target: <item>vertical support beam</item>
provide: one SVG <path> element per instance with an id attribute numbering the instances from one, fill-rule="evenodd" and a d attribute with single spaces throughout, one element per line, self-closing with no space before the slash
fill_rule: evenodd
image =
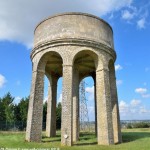
<path id="1" fill-rule="evenodd" d="M 97 105 L 96 92 L 96 76 L 95 72 L 92 76 L 94 81 L 94 97 L 95 111 L 95 134 L 97 137 Z"/>
<path id="2" fill-rule="evenodd" d="M 73 142 L 77 142 L 79 137 L 79 74 L 78 70 L 74 68 L 73 79 Z"/>
<path id="3" fill-rule="evenodd" d="M 47 109 L 47 113 L 46 128 L 46 136 L 49 137 L 55 137 L 56 135 L 56 107 L 57 91 L 57 81 L 58 79 L 56 77 L 52 76 L 50 81 L 50 77 L 48 77 L 49 81 L 48 96 Z"/>
<path id="4" fill-rule="evenodd" d="M 41 141 L 42 127 L 43 108 L 43 101 L 44 83 L 44 71 L 42 70 L 32 71 L 32 83 L 30 95 L 30 98 L 28 112 L 27 126 L 26 135 L 26 140 L 28 141 L 39 142 Z"/>
<path id="5" fill-rule="evenodd" d="M 112 109 L 112 114 L 113 124 L 114 140 L 115 143 L 121 143 L 122 141 L 121 129 L 120 120 L 119 110 L 118 101 L 117 91 L 116 82 L 115 72 L 114 65 L 112 64 L 113 66 L 109 68 L 110 70 L 110 77 L 111 93 Z"/>
<path id="6" fill-rule="evenodd" d="M 97 105 L 96 92 L 96 81 L 94 79 L 94 92 L 95 106 L 95 134 L 97 137 Z"/>
<path id="7" fill-rule="evenodd" d="M 96 73 L 96 86 L 97 104 L 97 120 L 98 138 L 98 144 L 101 145 L 107 145 L 114 144 L 113 130 L 112 117 L 111 97 L 110 92 L 109 73 L 110 72 L 106 69 L 103 69 L 101 70 L 97 70 Z"/>
<path id="8" fill-rule="evenodd" d="M 63 65 L 63 93 L 62 97 L 63 95 L 62 102 L 62 116 L 61 133 L 61 143 L 62 145 L 71 146 L 72 144 L 72 90 L 73 80 L 72 82 L 73 70 L 72 65 Z"/>

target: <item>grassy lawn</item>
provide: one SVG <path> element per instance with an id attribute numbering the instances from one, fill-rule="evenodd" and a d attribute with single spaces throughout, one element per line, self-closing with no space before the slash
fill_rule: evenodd
<path id="1" fill-rule="evenodd" d="M 126 130 L 122 130 L 123 139 L 123 143 L 122 144 L 107 146 L 101 146 L 97 145 L 97 141 L 95 135 L 91 133 L 81 133 L 80 135 L 80 139 L 76 144 L 75 142 L 73 147 L 61 147 L 60 142 L 60 132 L 57 133 L 57 137 L 53 138 L 48 138 L 44 137 L 44 133 L 43 135 L 42 142 L 40 143 L 29 142 L 25 142 L 24 137 L 25 139 L 25 133 L 21 132 L 16 133 L 8 132 L 0 132 L 0 148 L 45 148 L 49 148 L 51 150 L 50 148 L 56 148 L 60 148 L 60 150 L 103 150 L 149 150 L 150 148 L 150 129 L 124 129 Z"/>

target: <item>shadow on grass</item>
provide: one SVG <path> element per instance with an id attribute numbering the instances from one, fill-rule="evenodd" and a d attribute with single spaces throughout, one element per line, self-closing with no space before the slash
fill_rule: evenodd
<path id="1" fill-rule="evenodd" d="M 80 136 L 79 141 L 78 141 L 72 145 L 78 146 L 82 146 L 83 144 L 83 146 L 86 145 L 96 145 L 97 143 L 96 137 L 94 133 L 82 132 L 81 131 Z M 57 134 L 56 137 L 48 138 L 50 137 L 42 136 L 42 141 L 43 143 L 52 142 L 61 142 L 61 135 L 59 134 Z"/>
<path id="2" fill-rule="evenodd" d="M 57 135 L 54 137 L 51 138 L 60 138 L 61 137 L 60 133 L 59 135 Z M 44 136 L 42 136 L 42 139 L 48 138 L 50 137 Z"/>
<path id="3" fill-rule="evenodd" d="M 61 141 L 61 137 L 60 134 L 58 135 L 54 136 L 56 137 L 51 137 L 51 138 L 46 136 L 42 136 L 42 141 L 43 143 L 52 142 L 60 142 Z"/>
<path id="4" fill-rule="evenodd" d="M 123 132 L 122 135 L 123 143 L 131 142 L 134 141 L 144 138 L 150 138 L 150 133 L 144 132 Z"/>
<path id="5" fill-rule="evenodd" d="M 51 139 L 45 140 L 46 139 L 42 140 L 42 143 L 53 142 L 60 142 L 62 140 L 58 139 Z"/>
<path id="6" fill-rule="evenodd" d="M 72 145 L 77 146 L 93 145 L 97 145 L 97 138 L 94 133 L 82 132 L 80 134 L 79 141 L 76 142 Z M 150 138 L 150 133 L 148 132 L 134 132 L 130 131 L 132 132 L 122 132 L 122 137 L 123 143 L 126 143 L 134 141 L 141 139 L 148 138 Z M 49 138 L 45 136 L 42 137 L 42 141 L 43 143 L 50 142 L 61 142 L 61 135 L 59 134 L 57 135 L 55 136 L 57 137 Z"/>
<path id="7" fill-rule="evenodd" d="M 91 145 L 97 145 L 97 139 L 95 135 L 95 133 L 85 132 L 81 132 L 80 134 L 79 141 L 73 144 L 76 146 L 80 146 Z"/>
<path id="8" fill-rule="evenodd" d="M 78 143 L 72 144 L 75 146 L 84 146 L 93 145 L 97 145 L 97 142 L 89 142 L 85 143 Z"/>

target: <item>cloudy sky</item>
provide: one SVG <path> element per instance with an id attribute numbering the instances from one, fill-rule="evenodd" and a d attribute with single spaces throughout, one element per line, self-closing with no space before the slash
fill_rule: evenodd
<path id="1" fill-rule="evenodd" d="M 4 0 L 0 0 L 0 97 L 3 97 L 9 90 L 15 98 L 15 102 L 18 102 L 21 97 L 29 96 L 31 81 L 31 68 L 30 53 L 32 48 L 34 28 L 40 21 L 48 17 L 57 13 L 68 12 L 84 12 L 93 14 L 106 20 L 112 27 L 114 31 L 114 35 L 115 49 L 117 53 L 116 70 L 117 77 L 118 95 L 121 119 L 150 119 L 150 0 L 144 0 L 141 1 L 137 0 L 66 0 Z M 86 81 L 86 87 L 90 120 L 93 120 L 94 107 L 93 82 L 91 78 L 87 78 Z M 62 96 L 61 85 L 62 80 L 59 80 L 58 86 L 58 101 L 60 101 Z M 44 86 L 47 87 L 47 82 Z M 46 93 L 45 98 L 46 100 Z"/>

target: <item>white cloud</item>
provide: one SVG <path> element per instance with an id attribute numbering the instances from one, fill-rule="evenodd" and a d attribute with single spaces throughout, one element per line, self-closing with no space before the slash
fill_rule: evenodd
<path id="1" fill-rule="evenodd" d="M 82 12 L 91 13 L 95 15 L 102 16 L 112 12 L 120 10 L 122 8 L 130 6 L 133 0 L 121 0 L 123 1 L 117 0 L 86 0 L 77 0 L 73 1 L 69 0 L 37 0 L 39 1 L 35 0 L 30 1 L 26 0 L 2 0 L 0 6 L 0 40 L 6 40 L 19 42 L 24 44 L 29 47 L 32 45 L 33 33 L 35 27 L 40 21 L 49 16 L 57 13 L 68 12 Z"/>
<path id="2" fill-rule="evenodd" d="M 90 87 L 86 87 L 85 90 L 86 92 L 94 94 L 94 86 Z"/>
<path id="3" fill-rule="evenodd" d="M 62 102 L 62 92 L 59 96 L 58 100 L 57 98 L 57 103 Z"/>
<path id="4" fill-rule="evenodd" d="M 48 96 L 46 96 L 45 98 L 44 96 L 44 100 L 43 103 L 47 102 L 48 100 Z"/>
<path id="5" fill-rule="evenodd" d="M 142 101 L 134 99 L 130 102 L 131 106 L 135 107 L 139 105 L 141 102 Z"/>
<path id="6" fill-rule="evenodd" d="M 148 110 L 144 107 L 142 107 L 144 106 L 140 107 L 140 112 L 141 114 L 146 113 L 150 113 L 150 110 Z"/>
<path id="7" fill-rule="evenodd" d="M 4 88 L 3 87 L 6 82 L 6 78 L 2 75 L 0 73 L 0 88 Z"/>
<path id="8" fill-rule="evenodd" d="M 122 13 L 122 19 L 129 20 L 133 19 L 133 18 L 135 15 L 135 13 L 131 13 L 130 11 L 126 10 L 125 9 Z"/>
<path id="9" fill-rule="evenodd" d="M 118 86 L 122 84 L 124 82 L 121 80 L 117 80 L 116 82 Z"/>
<path id="10" fill-rule="evenodd" d="M 137 26 L 140 30 L 141 29 L 145 28 L 146 20 L 145 18 L 141 18 L 141 19 L 137 21 Z"/>
<path id="11" fill-rule="evenodd" d="M 142 94 L 142 97 L 145 98 L 150 98 L 150 94 Z"/>
<path id="12" fill-rule="evenodd" d="M 150 3 L 144 3 L 140 5 L 140 7 L 137 5 L 136 4 L 130 5 L 130 6 L 124 9 L 123 10 L 121 16 L 122 19 L 133 25 L 134 24 L 136 25 L 138 29 L 143 29 L 147 26 L 145 25 L 149 23 L 146 22 L 148 22 L 149 10 Z M 137 6 L 135 7 L 134 5 L 135 5 Z"/>
<path id="13" fill-rule="evenodd" d="M 147 19 L 149 15 L 149 10 L 150 2 L 148 3 L 147 3 L 140 7 L 139 12 L 138 11 L 139 18 L 137 22 L 137 28 L 140 29 L 144 29 L 145 28 L 147 23 Z"/>
<path id="14" fill-rule="evenodd" d="M 87 93 L 88 100 L 94 100 L 94 86 L 90 87 L 86 87 L 85 90 Z"/>
<path id="15" fill-rule="evenodd" d="M 141 94 L 143 94 L 147 92 L 147 89 L 145 88 L 139 88 L 135 89 L 135 92 Z"/>
<path id="16" fill-rule="evenodd" d="M 123 68 L 121 65 L 117 64 L 116 66 L 115 64 L 115 69 L 116 71 L 124 69 Z"/>
<path id="17" fill-rule="evenodd" d="M 150 94 L 149 94 L 147 89 L 145 88 L 139 88 L 135 89 L 135 92 L 141 94 L 142 98 L 150 98 Z M 145 83 L 145 85 L 146 85 L 146 84 Z"/>
<path id="18" fill-rule="evenodd" d="M 93 109 L 96 109 L 92 106 L 88 106 L 88 113 L 90 114 L 94 114 L 95 110 Z"/>
<path id="19" fill-rule="evenodd" d="M 22 97 L 19 96 L 15 97 L 14 102 L 16 104 L 18 104 L 20 102 L 21 98 Z"/>
<path id="20" fill-rule="evenodd" d="M 119 106 L 120 113 L 128 113 L 129 111 L 129 105 L 124 101 L 120 101 Z"/>
<path id="21" fill-rule="evenodd" d="M 135 120 L 142 119 L 140 120 L 145 119 L 149 119 L 150 111 L 148 108 L 145 108 L 140 100 L 136 100 L 134 99 L 132 100 L 128 103 L 124 101 L 120 101 L 119 105 L 120 115 L 122 120 Z"/>

